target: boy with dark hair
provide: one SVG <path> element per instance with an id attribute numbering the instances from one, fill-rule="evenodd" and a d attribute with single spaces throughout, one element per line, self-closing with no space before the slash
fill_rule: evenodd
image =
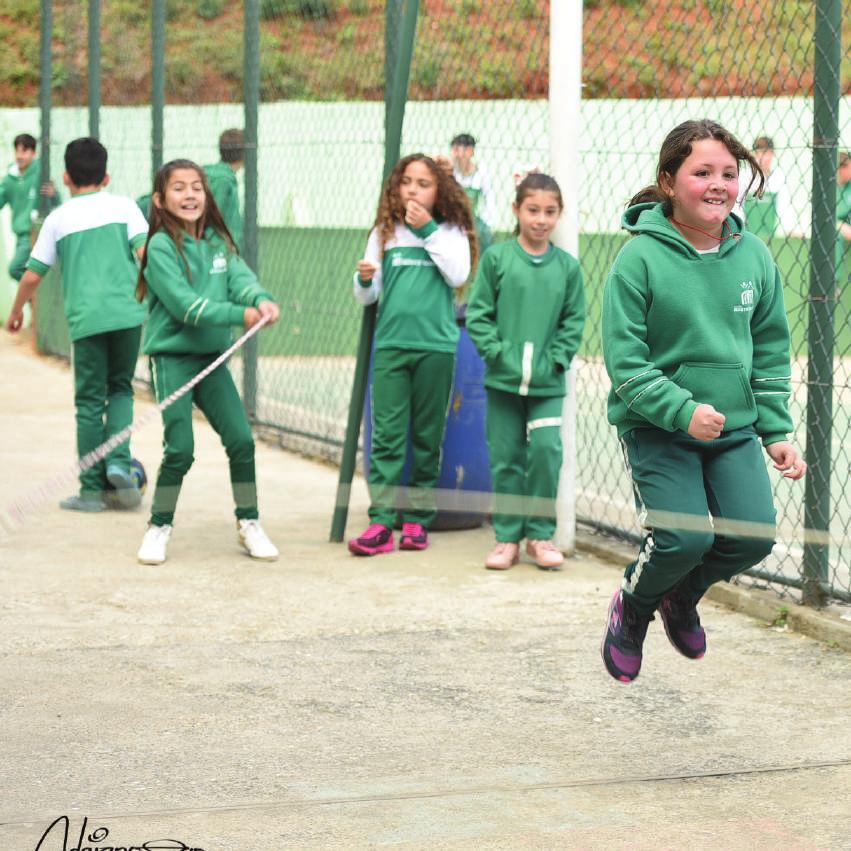
<path id="1" fill-rule="evenodd" d="M 137 269 L 134 254 L 141 257 L 148 230 L 147 223 L 133 200 L 102 191 L 108 183 L 106 148 L 92 137 L 73 140 L 65 150 L 65 171 L 63 179 L 73 198 L 47 216 L 31 254 L 6 325 L 8 331 L 15 333 L 22 327 L 23 309 L 52 265 L 60 263 L 63 295 L 73 349 L 72 362 L 74 374 L 78 457 L 82 457 L 133 422 L 133 378 L 146 309 L 135 299 Z M 116 507 L 133 508 L 142 500 L 131 470 L 129 440 L 114 449 L 104 460 L 80 475 L 80 493 L 59 502 L 63 509 L 96 512 L 105 509 L 104 494 L 112 484 Z"/>
<path id="2" fill-rule="evenodd" d="M 220 162 L 203 167 L 215 200 L 223 216 L 225 222 L 240 252 L 244 250 L 243 237 L 243 219 L 240 211 L 238 185 L 236 174 L 243 167 L 245 146 L 243 129 L 231 128 L 222 132 L 219 141 Z"/>
<path id="3" fill-rule="evenodd" d="M 476 140 L 470 133 L 459 133 L 450 142 L 453 175 L 469 197 L 475 223 L 481 253 L 492 243 L 496 209 L 490 176 L 480 163 L 474 163 Z"/>
<path id="4" fill-rule="evenodd" d="M 24 272 L 31 245 L 31 231 L 39 193 L 37 189 L 40 175 L 40 163 L 36 156 L 37 141 L 31 134 L 23 133 L 16 136 L 13 142 L 15 154 L 15 161 L 0 184 L 0 209 L 8 203 L 12 212 L 12 228 L 16 243 L 13 257 L 8 268 L 9 275 L 16 281 L 20 280 Z M 40 192 L 51 199 L 51 205 L 56 206 L 60 201 L 52 183 L 45 183 Z"/>

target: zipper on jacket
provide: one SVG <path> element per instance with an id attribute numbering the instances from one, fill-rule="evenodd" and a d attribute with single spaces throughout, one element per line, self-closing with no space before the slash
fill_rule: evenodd
<path id="1" fill-rule="evenodd" d="M 532 376 L 532 372 L 534 345 L 530 340 L 524 343 L 522 356 L 521 373 L 521 382 L 518 393 L 522 396 L 528 396 L 529 386 Z"/>

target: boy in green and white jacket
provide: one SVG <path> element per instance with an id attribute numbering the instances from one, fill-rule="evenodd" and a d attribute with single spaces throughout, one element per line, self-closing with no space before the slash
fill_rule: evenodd
<path id="1" fill-rule="evenodd" d="M 58 260 L 61 268 L 62 289 L 72 345 L 72 362 L 74 374 L 78 456 L 82 457 L 128 426 L 133 420 L 133 380 L 145 311 L 134 297 L 137 269 L 134 254 L 141 256 L 149 227 L 133 200 L 101 191 L 108 184 L 106 149 L 94 138 L 81 138 L 70 142 L 65 151 L 65 182 L 74 197 L 46 217 L 23 276 L 6 327 L 12 332 L 21 328 L 24 306 L 35 292 L 42 278 Z M 117 506 L 128 508 L 137 506 L 142 498 L 130 470 L 131 457 L 129 439 L 111 452 L 103 461 L 80 474 L 80 493 L 60 502 L 62 509 L 98 512 L 106 507 L 103 498 L 109 483 L 116 489 Z"/>

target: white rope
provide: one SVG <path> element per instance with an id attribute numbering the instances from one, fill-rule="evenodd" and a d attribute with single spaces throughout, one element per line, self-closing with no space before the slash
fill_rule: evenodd
<path id="1" fill-rule="evenodd" d="M 79 458 L 75 464 L 37 487 L 6 507 L 0 514 L 0 527 L 8 533 L 21 526 L 28 516 L 38 510 L 47 502 L 52 499 L 61 488 L 77 478 L 82 473 L 96 465 L 133 434 L 143 428 L 159 414 L 181 398 L 217 368 L 242 346 L 268 322 L 268 317 L 262 317 L 259 321 L 249 329 L 225 351 L 206 367 L 182 386 L 158 403 L 153 411 L 132 423 L 87 454 Z"/>

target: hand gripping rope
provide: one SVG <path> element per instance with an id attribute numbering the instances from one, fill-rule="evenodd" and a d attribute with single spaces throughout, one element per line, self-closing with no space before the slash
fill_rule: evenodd
<path id="1" fill-rule="evenodd" d="M 0 528 L 8 534 L 21 526 L 28 516 L 36 511 L 53 498 L 58 490 L 101 461 L 113 450 L 188 392 L 223 363 L 237 350 L 242 346 L 268 322 L 268 317 L 262 317 L 259 321 L 248 330 L 225 351 L 206 367 L 182 386 L 158 403 L 155 410 L 135 421 L 90 452 L 83 456 L 71 467 L 42 484 L 5 508 L 0 515 Z"/>

